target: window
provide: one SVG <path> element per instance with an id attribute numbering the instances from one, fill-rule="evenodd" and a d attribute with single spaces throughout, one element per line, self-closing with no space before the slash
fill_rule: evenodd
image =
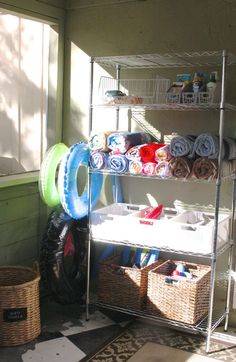
<path id="1" fill-rule="evenodd" d="M 14 15 L 0 11 L 0 124 L 0 177 L 23 174 L 39 170 L 43 155 L 47 146 L 47 113 L 48 107 L 49 67 L 49 53 L 51 28 L 48 24 Z"/>

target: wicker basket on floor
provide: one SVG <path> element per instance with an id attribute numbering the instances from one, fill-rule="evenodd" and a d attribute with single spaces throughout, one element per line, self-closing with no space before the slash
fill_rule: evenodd
<path id="1" fill-rule="evenodd" d="M 109 258 L 100 264 L 98 284 L 98 293 L 97 291 L 98 301 L 100 302 L 134 310 L 141 310 L 145 307 L 147 290 L 148 273 L 151 269 L 160 265 L 163 261 L 159 260 L 149 266 L 139 269 L 119 265 L 120 256 L 114 256 Z"/>
<path id="2" fill-rule="evenodd" d="M 0 267 L 0 347 L 8 347 L 26 343 L 37 337 L 41 331 L 40 317 L 39 300 L 39 283 L 40 277 L 38 271 L 27 267 L 9 266 Z"/>
<path id="3" fill-rule="evenodd" d="M 176 265 L 184 262 L 168 260 L 156 268 L 151 270 L 148 274 L 147 308 L 149 313 L 173 320 L 190 324 L 195 324 L 207 313 L 208 309 L 210 284 L 210 267 L 205 265 L 201 265 L 190 263 L 184 263 L 191 273 L 193 274 L 194 278 L 190 279 L 184 278 L 184 280 L 171 283 L 170 284 L 171 278 L 168 278 L 172 271 L 176 269 Z"/>

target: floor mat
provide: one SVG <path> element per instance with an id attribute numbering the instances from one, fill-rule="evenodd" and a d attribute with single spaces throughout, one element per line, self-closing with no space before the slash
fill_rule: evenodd
<path id="1" fill-rule="evenodd" d="M 158 326 L 151 323 L 145 323 L 142 321 L 135 321 L 131 326 L 93 356 L 88 356 L 82 361 L 103 362 L 122 362 L 133 361 L 137 362 L 136 358 L 140 352 L 141 353 L 146 344 L 150 343 L 169 347 L 173 348 L 168 352 L 173 352 L 172 360 L 176 361 L 176 349 L 182 351 L 189 352 L 191 358 L 193 354 L 200 355 L 200 358 L 207 357 L 212 358 L 205 361 L 211 361 L 211 360 L 231 362 L 236 360 L 236 345 L 230 345 L 217 342 L 211 341 L 210 353 L 206 354 L 205 351 L 205 337 L 182 332 L 167 328 Z M 158 359 L 150 359 L 150 362 L 159 361 Z M 149 356 L 142 361 L 149 361 Z M 170 361 L 170 359 L 166 359 L 165 361 Z M 185 361 L 189 359 L 181 359 Z"/>
<path id="2" fill-rule="evenodd" d="M 181 362 L 185 361 L 192 362 L 214 362 L 218 361 L 214 358 L 188 352 L 182 350 L 167 346 L 150 342 L 148 342 L 136 353 L 126 362 L 165 362 L 170 361 Z"/>

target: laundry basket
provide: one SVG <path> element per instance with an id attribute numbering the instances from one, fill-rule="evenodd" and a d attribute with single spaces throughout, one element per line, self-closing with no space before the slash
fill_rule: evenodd
<path id="1" fill-rule="evenodd" d="M 0 347 L 8 347 L 26 343 L 37 337 L 41 331 L 39 300 L 39 282 L 40 278 L 38 270 L 35 270 L 27 267 L 15 266 L 5 266 L 0 268 Z"/>

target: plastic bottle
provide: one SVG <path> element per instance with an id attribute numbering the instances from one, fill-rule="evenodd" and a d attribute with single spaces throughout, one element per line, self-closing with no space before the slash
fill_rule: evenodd
<path id="1" fill-rule="evenodd" d="M 213 102 L 215 103 L 220 102 L 221 94 L 221 82 L 219 82 L 218 74 L 217 71 L 212 71 L 214 72 L 211 72 L 209 81 L 207 84 L 207 92 L 211 93 L 212 99 Z"/>

